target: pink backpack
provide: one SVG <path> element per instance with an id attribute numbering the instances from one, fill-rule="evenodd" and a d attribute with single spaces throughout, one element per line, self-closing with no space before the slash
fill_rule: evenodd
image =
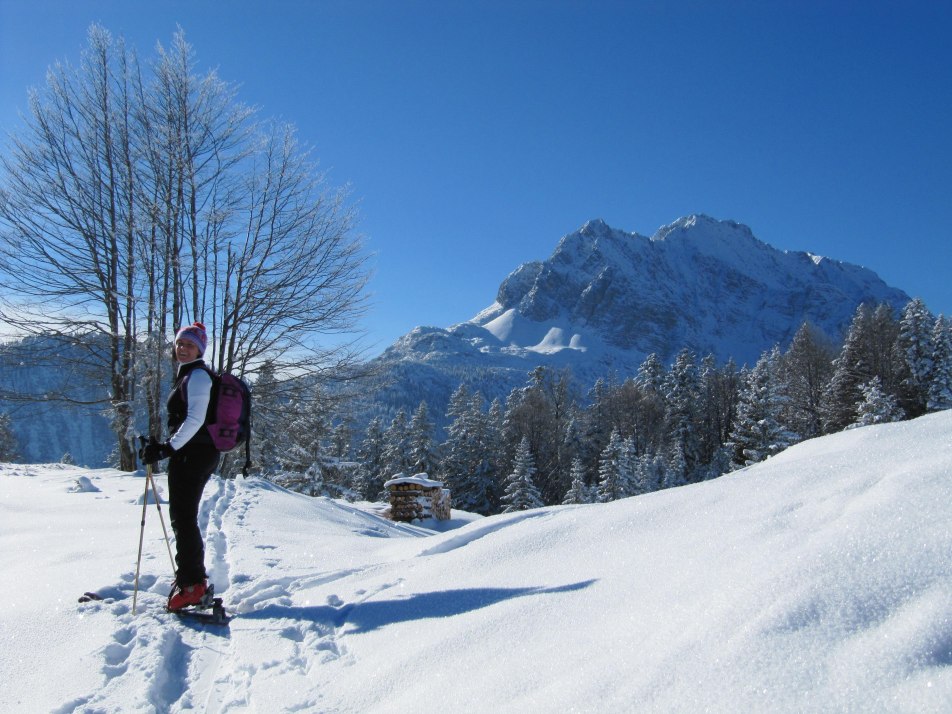
<path id="1" fill-rule="evenodd" d="M 243 468 L 245 475 L 250 467 L 251 407 L 251 395 L 249 387 L 242 379 L 228 372 L 215 373 L 207 369 L 212 379 L 212 391 L 206 421 L 206 427 L 217 450 L 222 453 L 227 453 L 244 444 L 246 452 L 246 462 Z"/>

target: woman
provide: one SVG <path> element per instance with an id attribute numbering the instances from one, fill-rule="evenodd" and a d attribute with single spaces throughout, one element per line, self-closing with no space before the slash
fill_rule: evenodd
<path id="1" fill-rule="evenodd" d="M 202 323 L 196 322 L 179 330 L 174 342 L 174 357 L 177 364 L 176 379 L 167 403 L 169 439 L 164 443 L 151 442 L 140 453 L 143 463 L 152 464 L 169 457 L 168 474 L 170 519 L 176 542 L 176 578 L 168 605 L 168 610 L 177 610 L 200 603 L 208 588 L 204 559 L 204 542 L 198 523 L 198 512 L 203 490 L 209 478 L 219 465 L 219 455 L 205 426 L 212 385 L 211 375 L 202 358 L 207 344 L 206 330 Z"/>

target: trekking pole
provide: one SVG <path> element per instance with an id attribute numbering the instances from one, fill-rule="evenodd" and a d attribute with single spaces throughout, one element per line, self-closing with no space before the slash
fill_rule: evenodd
<path id="1" fill-rule="evenodd" d="M 168 534 L 162 514 L 158 492 L 152 474 L 152 464 L 146 464 L 146 482 L 144 491 L 139 544 L 135 577 L 132 613 L 135 616 L 142 550 L 147 506 L 150 487 L 154 498 L 172 568 L 173 579 L 175 575 L 175 565 Z M 145 445 L 146 441 L 145 436 L 140 436 L 140 442 Z"/>
<path id="2" fill-rule="evenodd" d="M 163 533 L 172 569 L 173 578 L 176 570 L 174 558 L 171 549 L 170 540 L 163 517 L 158 492 L 152 474 L 152 466 L 148 465 L 146 471 L 146 480 L 151 482 L 151 486 Z"/>
<path id="3" fill-rule="evenodd" d="M 134 583 L 134 594 L 132 608 L 132 615 L 136 615 L 136 609 L 138 588 L 140 568 L 142 552 L 148 495 L 151 481 L 151 465 L 147 465 L 146 470 L 145 493 L 144 491 L 141 521 L 140 534 L 137 560 Z"/>
<path id="4" fill-rule="evenodd" d="M 151 488 L 160 520 L 173 574 L 174 578 L 176 570 L 174 558 L 171 550 L 170 539 L 166 527 L 160 503 L 159 493 L 154 481 L 151 464 L 146 464 L 146 478 L 147 482 L 146 497 L 147 499 L 148 487 L 151 486 Z M 146 445 L 146 438 L 140 434 L 139 439 L 143 447 Z"/>

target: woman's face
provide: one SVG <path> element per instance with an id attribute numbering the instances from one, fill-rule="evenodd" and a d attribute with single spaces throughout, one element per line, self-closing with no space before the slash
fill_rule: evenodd
<path id="1" fill-rule="evenodd" d="M 182 363 L 190 362 L 196 360 L 199 356 L 199 349 L 194 343 L 189 340 L 184 339 L 180 339 L 175 341 L 175 354 L 177 362 Z"/>

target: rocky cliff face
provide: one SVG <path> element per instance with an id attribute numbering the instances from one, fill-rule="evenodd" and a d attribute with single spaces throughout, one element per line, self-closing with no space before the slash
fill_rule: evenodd
<path id="1" fill-rule="evenodd" d="M 521 265 L 501 283 L 494 303 L 471 319 L 449 328 L 417 328 L 397 342 L 378 359 L 393 379 L 393 386 L 379 396 L 383 403 L 412 409 L 422 398 L 438 411 L 461 380 L 490 397 L 503 396 L 537 365 L 570 366 L 584 385 L 614 369 L 620 376 L 633 372 L 648 354 L 655 353 L 668 362 L 684 346 L 703 356 L 751 364 L 774 343 L 786 347 L 802 323 L 808 320 L 838 340 L 860 302 L 887 303 L 901 309 L 909 295 L 884 283 L 875 273 L 861 267 L 800 252 L 782 252 L 762 242 L 745 225 L 694 214 L 663 227 L 651 238 L 614 229 L 597 220 L 562 238 L 548 260 Z"/>
<path id="2" fill-rule="evenodd" d="M 510 309 L 539 326 L 551 323 L 568 324 L 575 332 L 619 350 L 636 352 L 643 356 L 653 352 L 666 359 L 684 347 L 725 360 L 752 361 L 775 343 L 786 344 L 806 318 L 836 337 L 859 303 L 866 300 L 902 305 L 909 299 L 902 291 L 890 288 L 870 270 L 802 253 L 781 252 L 756 239 L 745 225 L 692 215 L 663 228 L 651 238 L 615 230 L 598 220 L 563 238 L 549 260 L 522 265 L 501 284 L 495 305 L 471 321 L 486 326 Z"/>

